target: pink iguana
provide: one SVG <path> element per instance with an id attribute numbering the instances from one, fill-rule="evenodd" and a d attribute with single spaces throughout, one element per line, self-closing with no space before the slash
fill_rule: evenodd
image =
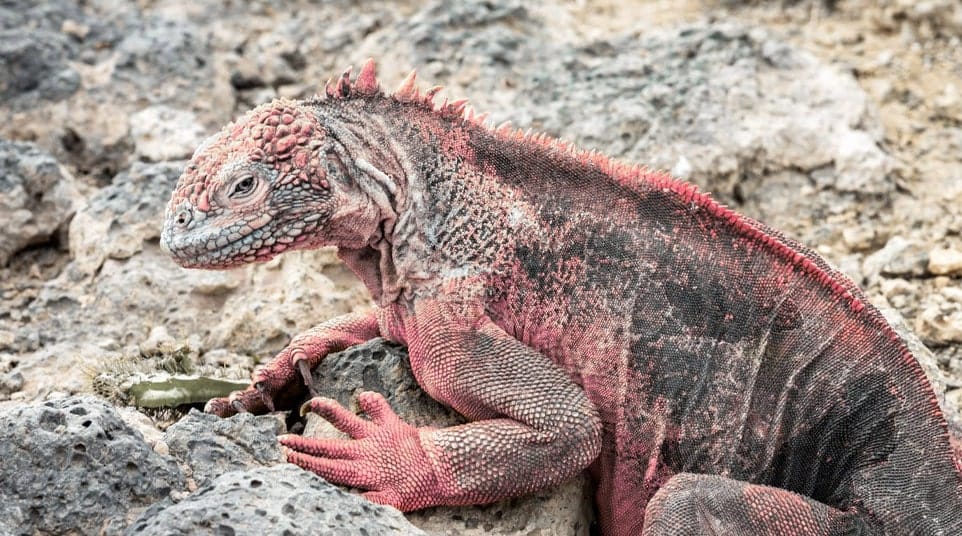
<path id="1" fill-rule="evenodd" d="M 399 420 L 380 395 L 365 393 L 359 401 L 370 420 L 360 418 L 329 399 L 313 398 L 308 406 L 355 439 L 323 440 L 288 435 L 280 438 L 291 461 L 337 483 L 368 489 L 367 498 L 402 509 L 489 502 L 557 485 L 588 467 L 595 483 L 599 523 L 606 534 L 962 534 L 962 480 L 937 401 L 914 356 L 853 283 L 804 246 L 715 202 L 686 183 L 539 136 L 488 128 L 459 101 L 435 106 L 436 88 L 420 95 L 412 74 L 393 95 L 382 94 L 370 60 L 352 82 L 349 71 L 325 88 L 326 95 L 303 101 L 279 100 L 256 108 L 199 147 L 171 198 L 161 241 L 182 266 L 220 269 L 269 259 L 282 251 L 332 245 L 375 296 L 377 310 L 334 318 L 296 337 L 269 365 L 255 372 L 252 388 L 209 402 L 207 410 L 223 416 L 291 407 L 304 397 L 311 369 L 327 354 L 378 336 L 407 344 L 413 373 L 424 390 L 473 421 L 450 429 L 415 428 Z"/>

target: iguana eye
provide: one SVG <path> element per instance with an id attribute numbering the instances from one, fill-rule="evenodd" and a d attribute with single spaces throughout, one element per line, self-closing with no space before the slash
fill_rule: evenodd
<path id="1" fill-rule="evenodd" d="M 230 196 L 232 198 L 239 198 L 244 197 L 253 191 L 255 184 L 255 180 L 253 176 L 248 175 L 235 182 L 231 191 Z"/>

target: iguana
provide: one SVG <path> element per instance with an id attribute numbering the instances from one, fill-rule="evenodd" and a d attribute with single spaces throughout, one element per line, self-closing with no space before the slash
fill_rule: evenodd
<path id="1" fill-rule="evenodd" d="M 852 281 L 798 242 L 723 206 L 685 182 L 539 135 L 489 127 L 461 101 L 433 103 L 439 87 L 420 93 L 411 74 L 390 96 L 382 92 L 370 59 L 353 81 L 349 70 L 325 87 L 323 95 L 299 101 L 281 99 L 258 107 L 199 146 L 170 199 L 161 243 L 184 267 L 222 269 L 269 259 L 284 251 L 332 245 L 374 296 L 376 310 L 337 317 L 293 338 L 271 363 L 255 372 L 249 389 L 208 403 L 206 410 L 222 416 L 292 407 L 307 395 L 311 370 L 325 355 L 379 336 L 407 345 L 415 378 L 428 394 L 466 416 L 470 423 L 448 428 L 416 428 L 399 420 L 381 395 L 364 392 L 358 400 L 366 420 L 329 399 L 313 397 L 305 406 L 354 438 L 337 440 L 281 436 L 288 460 L 337 483 L 362 488 L 370 500 L 407 511 L 437 505 L 484 504 L 557 485 L 588 467 L 595 487 L 599 526 L 605 534 L 962 534 L 962 478 L 936 398 L 914 356 Z"/>

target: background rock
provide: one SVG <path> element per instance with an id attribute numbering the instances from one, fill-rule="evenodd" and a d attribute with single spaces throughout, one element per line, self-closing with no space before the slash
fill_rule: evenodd
<path id="1" fill-rule="evenodd" d="M 10 142 L 0 139 L 0 266 L 7 263 L 11 255 L 29 246 L 47 241 L 63 225 L 68 222 L 79 204 L 83 201 L 82 190 L 70 174 L 63 169 L 53 157 L 33 144 Z"/>
<path id="2" fill-rule="evenodd" d="M 194 150 L 204 139 L 204 129 L 197 121 L 195 114 L 186 110 L 181 110 L 162 105 L 158 105 L 143 109 L 130 117 L 130 129 L 133 139 L 136 153 L 141 159 L 154 162 L 189 158 L 193 154 Z"/>
<path id="3" fill-rule="evenodd" d="M 7 73 L 0 85 L 0 97 L 11 106 L 26 107 L 39 100 L 56 101 L 64 99 L 76 91 L 80 83 L 80 75 L 67 64 L 67 58 L 69 47 L 67 40 L 63 35 L 46 31 L 0 30 L 0 68 Z"/>
<path id="4" fill-rule="evenodd" d="M 600 41 L 556 53 L 521 85 L 528 89 L 514 105 L 516 121 L 622 158 L 665 169 L 696 182 L 725 203 L 739 205 L 742 210 L 809 243 L 839 235 L 845 221 L 854 221 L 859 211 L 878 204 L 894 188 L 888 156 L 878 147 L 881 133 L 864 94 L 853 77 L 784 42 L 764 30 L 724 24 L 696 25 L 660 33 L 646 32 Z"/>
<path id="5" fill-rule="evenodd" d="M 102 529 L 115 534 L 147 506 L 184 487 L 183 475 L 172 459 L 155 453 L 144 441 L 142 436 L 127 426 L 120 418 L 114 408 L 93 397 L 74 397 L 38 404 L 16 406 L 0 414 L 0 499 L 0 516 L 14 527 L 8 534 L 58 533 L 99 533 Z"/>
<path id="6" fill-rule="evenodd" d="M 172 456 L 185 463 L 191 470 L 190 476 L 197 485 L 207 485 L 216 477 L 235 470 L 241 470 L 257 466 L 275 465 L 284 461 L 275 436 L 285 431 L 283 423 L 273 416 L 255 416 L 248 414 L 241 414 L 227 420 L 207 414 L 194 411 L 168 428 L 162 439 Z"/>
<path id="7" fill-rule="evenodd" d="M 312 474 L 290 464 L 230 472 L 217 478 L 184 500 L 172 506 L 152 509 L 130 526 L 126 534 L 161 535 L 225 534 L 248 535 L 274 534 L 297 535 L 332 534 L 361 535 L 389 534 L 420 535 L 424 533 L 410 525 L 401 513 L 393 508 L 378 506 L 360 497 L 345 492 Z"/>

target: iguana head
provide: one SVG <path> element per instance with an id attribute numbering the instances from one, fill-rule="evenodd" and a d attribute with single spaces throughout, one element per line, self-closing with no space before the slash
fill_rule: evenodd
<path id="1" fill-rule="evenodd" d="M 248 262 L 266 260 L 283 251 L 297 247 L 315 236 L 317 228 L 323 226 L 335 209 L 336 196 L 331 192 L 329 174 L 339 172 L 324 150 L 330 144 L 314 114 L 295 101 L 278 100 L 254 109 L 242 118 L 206 140 L 196 151 L 180 179 L 168 205 L 161 239 L 163 245 L 181 265 L 192 267 L 224 268 Z"/>
<path id="2" fill-rule="evenodd" d="M 413 71 L 393 94 L 384 96 L 376 79 L 374 61 L 369 59 L 353 81 L 349 70 L 325 87 L 324 94 L 305 101 L 277 100 L 254 109 L 201 144 L 181 176 L 169 202 L 160 245 L 185 267 L 223 269 L 251 262 L 266 261 L 283 251 L 330 245 L 360 249 L 369 246 L 386 221 L 393 221 L 406 178 L 402 162 L 407 161 L 391 141 L 401 136 L 409 124 L 428 117 L 454 125 L 482 125 L 485 115 L 465 114 L 466 101 L 460 100 L 434 107 L 433 99 L 440 86 L 420 94 Z"/>

